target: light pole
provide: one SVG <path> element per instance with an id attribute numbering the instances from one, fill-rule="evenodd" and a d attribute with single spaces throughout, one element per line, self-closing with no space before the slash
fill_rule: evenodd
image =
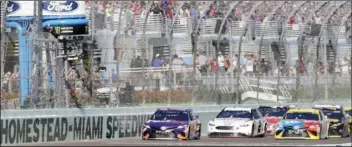
<path id="1" fill-rule="evenodd" d="M 245 24 L 242 30 L 241 29 L 241 34 L 239 42 L 239 48 L 237 62 L 237 66 L 239 69 L 240 65 L 240 62 L 242 49 L 242 45 L 243 37 L 246 33 L 246 29 L 247 29 L 249 23 L 248 22 L 250 19 L 253 13 L 263 2 L 264 1 L 260 1 L 255 4 L 255 5 L 251 10 L 246 17 L 245 22 Z M 240 103 L 239 102 L 240 96 L 239 91 L 240 83 L 239 85 L 241 71 L 239 70 L 238 69 L 236 76 L 236 82 L 237 86 L 236 91 L 236 104 Z"/>
<path id="2" fill-rule="evenodd" d="M 225 23 L 229 20 L 227 20 L 230 15 L 231 14 L 233 9 L 239 4 L 239 1 L 237 1 L 231 5 L 229 10 L 227 12 L 225 16 L 223 17 L 222 22 L 220 26 L 219 32 L 218 34 L 216 50 L 219 51 L 220 51 L 220 39 L 222 34 L 222 30 L 223 30 Z M 218 78 L 219 71 L 220 70 L 216 71 L 215 76 L 215 85 L 214 89 L 217 100 L 219 103 L 220 105 L 220 101 L 218 91 L 217 92 Z M 216 66 L 219 67 L 218 56 L 216 52 Z M 230 36 L 229 43 L 232 43 L 232 36 Z M 231 25 L 230 23 L 229 25 Z M 236 94 L 237 96 L 237 93 Z"/>
<path id="3" fill-rule="evenodd" d="M 268 24 L 268 22 L 263 22 L 264 26 L 262 27 L 263 29 L 262 28 L 263 32 L 262 30 L 259 46 L 259 52 L 258 50 L 259 54 L 259 62 L 261 62 L 262 48 L 264 40 L 264 34 L 266 33 L 266 29 Z M 277 10 L 287 3 L 286 1 L 284 2 L 282 2 L 273 9 L 271 13 L 269 13 L 268 17 L 267 21 L 271 20 L 274 15 L 275 13 L 276 15 Z M 261 73 L 260 74 L 258 70 L 257 73 L 257 93 L 256 97 L 259 105 L 260 102 L 259 97 L 259 93 Z"/>
<path id="4" fill-rule="evenodd" d="M 298 46 L 299 52 L 298 50 L 299 56 L 299 62 L 297 66 L 298 72 L 297 70 L 296 87 L 296 97 L 297 97 L 300 87 L 300 73 L 301 63 L 303 60 L 303 53 L 304 37 L 303 39 L 304 31 L 306 30 L 309 20 L 311 20 L 316 11 L 317 11 L 323 7 L 324 5 L 328 3 L 329 2 L 320 2 L 316 7 L 309 12 L 309 14 L 305 20 L 303 24 L 303 26 L 300 31 L 300 33 L 298 39 Z M 297 101 L 297 98 L 296 99 Z"/>
<path id="5" fill-rule="evenodd" d="M 325 26 L 331 18 L 336 14 L 339 9 L 340 8 L 345 4 L 349 2 L 345 2 L 343 3 L 342 3 L 337 6 L 331 11 L 330 12 L 325 18 L 325 19 L 322 23 L 320 28 L 319 29 L 319 33 L 318 40 L 316 44 L 317 52 L 317 56 L 315 66 L 315 73 L 314 71 L 315 77 L 315 86 L 314 90 L 315 90 L 314 94 L 314 98 L 313 101 L 315 101 L 317 97 L 317 89 L 318 83 L 317 85 L 318 80 L 318 76 L 319 60 L 320 52 L 321 42 L 321 38 L 324 33 L 324 29 L 321 28 Z M 325 40 L 323 40 L 323 44 L 325 47 Z M 326 57 L 328 56 L 324 56 L 324 59 L 328 58 Z M 325 59 L 324 61 L 326 61 Z"/>

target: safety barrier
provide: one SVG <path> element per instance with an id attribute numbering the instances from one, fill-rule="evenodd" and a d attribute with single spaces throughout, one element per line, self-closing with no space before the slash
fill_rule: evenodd
<path id="1" fill-rule="evenodd" d="M 70 142 L 76 142 L 89 140 L 93 141 L 104 140 L 109 140 L 123 138 L 141 137 L 142 126 L 156 109 L 164 107 L 135 107 L 113 108 L 108 108 L 102 109 L 98 108 L 78 109 L 51 109 L 29 110 L 11 110 L 1 111 L 1 145 L 39 144 L 41 143 Z M 206 129 L 208 121 L 215 117 L 218 112 L 223 108 L 230 105 L 210 105 L 206 106 L 183 106 L 167 107 L 170 108 L 183 109 L 192 108 L 199 117 L 202 123 L 202 130 L 207 130 Z M 248 104 L 240 106 L 244 107 L 258 107 L 258 104 Z M 206 135 L 206 131 L 202 131 L 202 135 Z M 303 106 L 303 104 L 295 104 L 298 106 Z M 312 104 L 304 104 L 309 107 Z"/>

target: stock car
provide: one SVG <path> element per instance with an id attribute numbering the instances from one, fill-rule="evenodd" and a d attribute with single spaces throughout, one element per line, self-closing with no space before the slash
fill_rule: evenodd
<path id="1" fill-rule="evenodd" d="M 329 133 L 328 131 L 329 137 L 348 137 L 349 135 L 349 123 L 348 125 L 349 118 L 342 107 L 337 105 L 338 106 L 328 105 L 315 105 L 314 104 L 313 109 L 317 109 L 321 110 L 328 119 L 329 123 Z"/>
<path id="2" fill-rule="evenodd" d="M 182 110 L 178 109 L 157 109 L 155 113 L 151 117 L 143 126 L 142 133 L 142 140 L 155 139 L 168 139 L 172 140 L 173 139 L 183 140 L 200 139 L 201 133 L 201 123 L 197 115 L 195 115 L 191 109 L 186 109 Z"/>
<path id="3" fill-rule="evenodd" d="M 299 109 L 292 109 L 288 110 L 280 122 L 279 122 L 275 132 L 274 138 L 277 139 L 309 139 L 313 140 L 328 139 L 328 134 L 329 126 L 327 116 L 325 116 L 321 110 L 315 109 L 303 109 L 297 108 Z"/>
<path id="4" fill-rule="evenodd" d="M 254 108 L 227 107 L 225 107 L 216 117 L 208 122 L 207 130 L 208 136 L 209 137 L 213 138 L 218 137 L 264 137 L 266 136 L 267 124 L 265 120 L 261 114 L 260 113 L 258 109 Z"/>
<path id="5" fill-rule="evenodd" d="M 265 115 L 270 112 L 275 108 L 272 106 L 266 106 L 262 105 L 258 107 L 258 109 L 262 116 L 266 116 Z"/>
<path id="6" fill-rule="evenodd" d="M 271 111 L 267 113 L 264 117 L 266 120 L 268 125 L 267 128 L 267 135 L 274 135 L 274 134 L 276 127 L 277 124 L 282 118 L 285 114 L 290 108 L 287 106 L 277 106 L 279 107 L 274 107 Z"/>
<path id="7" fill-rule="evenodd" d="M 346 106 L 345 108 L 344 106 L 345 112 L 348 116 L 349 120 L 348 118 L 349 130 L 350 134 L 352 134 L 352 107 L 350 106 Z"/>

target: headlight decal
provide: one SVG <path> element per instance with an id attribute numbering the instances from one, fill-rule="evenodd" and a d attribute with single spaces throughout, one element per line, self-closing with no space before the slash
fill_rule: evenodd
<path id="1" fill-rule="evenodd" d="M 213 122 L 209 122 L 208 125 L 211 126 L 215 126 L 215 123 Z"/>
<path id="2" fill-rule="evenodd" d="M 249 127 L 251 125 L 249 124 L 242 124 L 244 125 L 240 125 L 240 127 Z"/>

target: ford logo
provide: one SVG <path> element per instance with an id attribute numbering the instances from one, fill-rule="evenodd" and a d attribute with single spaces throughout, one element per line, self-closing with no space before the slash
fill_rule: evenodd
<path id="1" fill-rule="evenodd" d="M 7 14 L 10 14 L 15 12 L 19 10 L 20 8 L 20 4 L 16 2 L 10 1 L 8 1 L 7 7 L 6 11 L 7 9 Z"/>
<path id="2" fill-rule="evenodd" d="M 54 12 L 71 12 L 77 9 L 78 7 L 78 3 L 74 1 L 46 1 L 42 3 L 42 8 L 47 11 Z"/>

